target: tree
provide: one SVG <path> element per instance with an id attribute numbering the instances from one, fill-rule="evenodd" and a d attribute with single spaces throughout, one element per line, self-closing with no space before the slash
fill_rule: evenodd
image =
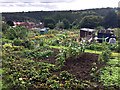
<path id="1" fill-rule="evenodd" d="M 14 26 L 14 23 L 11 21 L 7 21 L 7 24 L 11 26 Z"/>
<path id="2" fill-rule="evenodd" d="M 110 27 L 114 28 L 117 27 L 117 23 L 118 19 L 117 20 L 117 15 L 114 10 L 111 10 L 111 12 L 110 10 L 104 18 L 104 24 L 105 28 L 109 28 Z"/>
<path id="3" fill-rule="evenodd" d="M 23 26 L 20 27 L 13 28 L 9 28 L 6 34 L 6 38 L 10 39 L 11 40 L 15 39 L 15 38 L 19 39 L 17 38 L 24 39 L 26 38 L 28 33 L 28 29 Z"/>
<path id="4" fill-rule="evenodd" d="M 102 26 L 103 22 L 103 17 L 94 15 L 91 15 L 83 17 L 81 21 L 80 22 L 80 27 L 83 28 L 96 28 L 98 26 Z"/>
<path id="5" fill-rule="evenodd" d="M 7 31 L 9 27 L 9 25 L 4 23 L 2 23 L 2 32 L 5 34 Z"/>
<path id="6" fill-rule="evenodd" d="M 48 27 L 51 29 L 54 29 L 55 27 L 55 25 L 50 23 L 49 25 L 48 23 Z"/>
<path id="7" fill-rule="evenodd" d="M 64 25 L 64 29 L 68 29 L 70 27 L 70 23 L 69 20 L 65 19 L 62 20 L 62 21 Z"/>
<path id="8" fill-rule="evenodd" d="M 63 18 L 61 14 L 59 13 L 55 13 L 52 18 L 54 18 L 54 19 L 56 23 L 60 21 L 62 21 Z"/>
<path id="9" fill-rule="evenodd" d="M 104 30 L 106 29 L 102 26 L 99 26 L 94 29 L 98 30 Z"/>
<path id="10" fill-rule="evenodd" d="M 118 17 L 118 27 L 116 31 L 117 31 L 116 34 L 116 36 L 118 40 L 118 51 L 120 54 L 120 9 L 119 9 L 117 17 Z M 120 60 L 120 57 L 119 58 Z"/>
<path id="11" fill-rule="evenodd" d="M 118 21 L 118 26 L 120 29 L 120 10 L 117 15 Z"/>
<path id="12" fill-rule="evenodd" d="M 50 18 L 44 18 L 44 25 L 45 27 L 49 27 L 51 29 L 55 28 L 55 23 L 54 19 Z"/>

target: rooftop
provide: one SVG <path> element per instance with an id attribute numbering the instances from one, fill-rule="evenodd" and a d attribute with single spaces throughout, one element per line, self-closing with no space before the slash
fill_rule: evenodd
<path id="1" fill-rule="evenodd" d="M 111 33 L 112 34 L 115 32 L 112 30 L 99 30 L 98 33 L 109 34 Z"/>
<path id="2" fill-rule="evenodd" d="M 93 29 L 86 28 L 82 28 L 79 30 L 91 32 L 96 31 Z"/>

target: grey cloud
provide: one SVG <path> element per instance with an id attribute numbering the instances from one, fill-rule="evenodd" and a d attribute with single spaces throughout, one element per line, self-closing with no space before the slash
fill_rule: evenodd
<path id="1" fill-rule="evenodd" d="M 34 7 L 41 7 L 51 9 L 57 8 L 57 5 L 45 4 L 30 4 L 27 6 Z"/>
<path id="2" fill-rule="evenodd" d="M 17 4 L 13 3 L 5 3 L 7 4 L 3 3 L 1 4 L 0 2 L 0 6 L 7 7 L 40 7 L 48 9 L 53 9 L 58 8 L 57 5 L 48 3 L 47 4 L 43 3 L 15 3 Z"/>
<path id="3" fill-rule="evenodd" d="M 12 2 L 18 2 L 15 0 L 0 0 L 0 4 L 2 2 L 8 3 L 7 2 L 9 3 L 10 2 L 14 3 Z"/>
<path id="4" fill-rule="evenodd" d="M 0 3 L 33 3 L 37 1 L 35 0 L 30 0 L 32 1 L 28 0 L 0 0 Z"/>
<path id="5" fill-rule="evenodd" d="M 54 9 L 58 8 L 57 5 L 54 4 L 59 3 L 68 3 L 76 0 L 30 0 L 32 1 L 28 0 L 18 0 L 20 1 L 14 0 L 6 0 L 2 1 L 4 0 L 0 0 L 0 6 L 7 7 L 41 7 L 45 8 Z"/>
<path id="6" fill-rule="evenodd" d="M 6 7 L 6 5 L 0 5 L 2 7 Z"/>
<path id="7" fill-rule="evenodd" d="M 72 2 L 74 0 L 40 0 L 41 3 L 60 3 L 65 2 L 63 3 L 67 2 L 65 3 L 69 2 Z"/>
<path id="8" fill-rule="evenodd" d="M 65 3 L 76 1 L 74 0 L 30 0 L 32 1 L 28 0 L 18 0 L 20 1 L 16 0 L 3 0 L 5 1 L 1 0 L 0 1 L 0 2 L 5 3 L 60 3 L 65 2 L 63 3 L 67 2 Z"/>
<path id="9" fill-rule="evenodd" d="M 34 3 L 32 2 L 22 2 L 25 3 Z"/>
<path id="10" fill-rule="evenodd" d="M 14 7 L 16 5 L 14 4 L 1 4 L 0 2 L 0 7 Z"/>
<path id="11" fill-rule="evenodd" d="M 1 3 L 17 3 L 15 2 L 0 2 Z"/>

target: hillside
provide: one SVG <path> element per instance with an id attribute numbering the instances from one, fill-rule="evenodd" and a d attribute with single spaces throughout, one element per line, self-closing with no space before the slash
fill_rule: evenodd
<path id="1" fill-rule="evenodd" d="M 81 10 L 77 10 L 61 11 L 37 11 L 21 12 L 9 13 L 5 12 L 7 13 L 2 13 L 3 19 L 6 21 L 10 20 L 15 21 L 29 21 L 38 22 L 42 21 L 43 22 L 45 17 L 53 18 L 55 22 L 55 23 L 59 23 L 58 22 L 63 20 L 64 18 L 68 20 L 70 23 L 70 24 L 74 25 L 78 25 L 84 16 L 93 15 L 100 16 L 104 18 L 110 11 L 114 11 L 115 12 L 119 9 L 117 8 L 98 8 L 96 9 L 91 9 Z"/>
<path id="2" fill-rule="evenodd" d="M 33 20 L 39 21 L 40 19 L 42 21 L 44 17 L 56 17 L 56 15 L 61 15 L 59 16 L 69 18 L 71 16 L 77 19 L 78 18 L 88 15 L 92 15 L 90 14 L 95 15 L 99 15 L 104 17 L 110 10 L 117 10 L 117 8 L 100 8 L 98 9 L 92 9 L 80 10 L 76 10 L 62 11 L 33 11 L 29 12 L 31 11 L 27 12 L 21 12 L 9 13 L 5 12 L 7 13 L 2 13 L 2 16 L 5 17 L 5 20 L 13 20 L 17 21 L 15 20 L 19 21 L 30 20 L 28 19 Z"/>

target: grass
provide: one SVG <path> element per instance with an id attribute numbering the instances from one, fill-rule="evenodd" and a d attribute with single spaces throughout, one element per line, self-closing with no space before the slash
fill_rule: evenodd
<path id="1" fill-rule="evenodd" d="M 50 46 L 48 47 L 59 49 L 64 49 L 62 48 L 66 49 L 69 47 L 59 46 Z"/>
<path id="2" fill-rule="evenodd" d="M 100 54 L 103 52 L 101 51 L 97 51 L 93 50 L 85 49 L 85 52 L 93 53 Z"/>
<path id="3" fill-rule="evenodd" d="M 85 49 L 85 52 L 92 53 L 101 54 L 103 52 L 101 51 L 97 51 L 93 50 Z M 59 49 L 63 49 L 61 48 L 67 49 L 69 47 L 59 46 L 49 46 L 49 47 Z M 120 55 L 120 53 L 116 53 L 112 52 L 112 56 L 116 57 Z"/>
<path id="4" fill-rule="evenodd" d="M 97 51 L 93 50 L 85 49 L 85 52 L 93 53 L 100 54 L 103 52 L 101 51 Z M 116 53 L 112 52 L 112 56 L 116 57 L 120 55 L 120 53 Z"/>

